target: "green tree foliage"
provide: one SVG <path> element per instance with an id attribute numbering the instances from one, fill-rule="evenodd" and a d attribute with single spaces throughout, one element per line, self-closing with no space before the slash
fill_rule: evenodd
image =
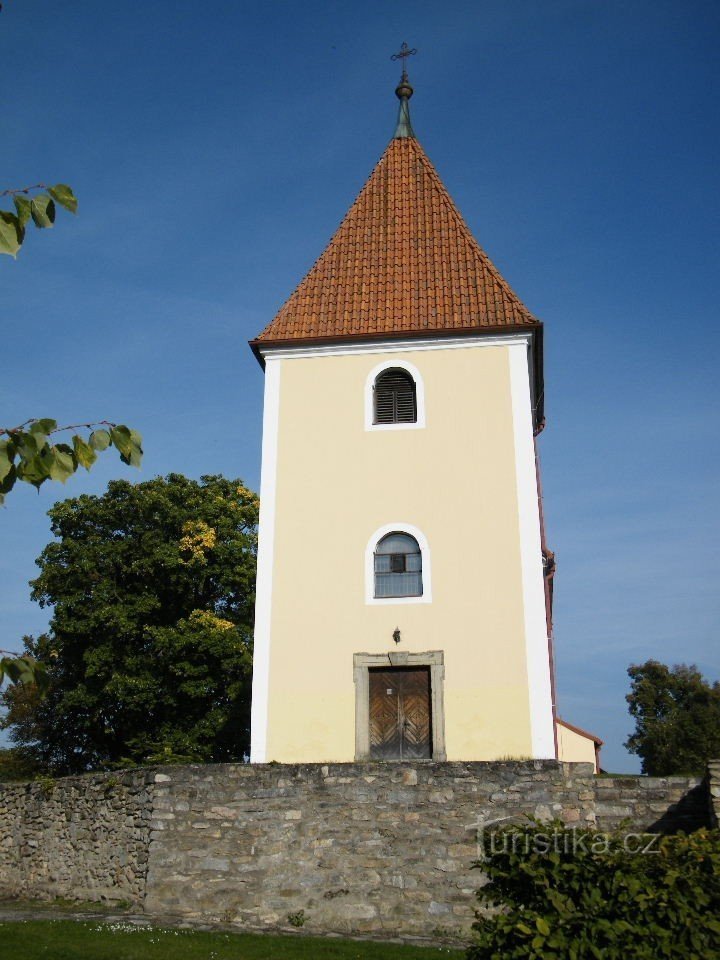
<path id="1" fill-rule="evenodd" d="M 495 835 L 483 834 L 484 858 L 478 865 L 490 880 L 477 894 L 484 911 L 477 914 L 473 944 L 467 952 L 467 960 L 656 960 L 662 958 L 701 960 L 720 956 L 720 832 L 707 830 L 652 839 L 645 835 L 608 836 L 583 830 L 568 830 L 561 821 L 511 828 Z"/>
<path id="2" fill-rule="evenodd" d="M 635 718 L 636 728 L 625 744 L 626 749 L 642 758 L 642 773 L 659 776 L 678 774 L 702 774 L 709 759 L 720 756 L 720 683 L 706 681 L 694 665 L 677 665 L 671 668 L 655 660 L 648 660 L 645 664 L 629 666 L 628 673 L 631 679 L 631 692 L 626 697 L 631 715 Z"/>
<path id="3" fill-rule="evenodd" d="M 82 466 L 88 471 L 97 459 L 97 454 L 112 446 L 117 449 L 123 462 L 138 467 L 142 460 L 142 437 L 136 430 L 106 421 L 61 427 L 51 418 L 29 420 L 14 428 L 0 428 L 0 506 L 17 481 L 24 481 L 38 488 L 49 479 L 63 483 Z M 51 436 L 80 428 L 92 430 L 86 438 L 78 434 L 72 434 L 69 443 L 53 443 Z"/>
<path id="4" fill-rule="evenodd" d="M 12 198 L 14 210 L 0 210 L 0 254 L 7 254 L 15 258 L 25 239 L 26 227 L 31 220 L 37 228 L 44 229 L 51 228 L 54 224 L 56 216 L 56 204 L 73 213 L 77 212 L 78 202 L 71 188 L 65 184 L 50 186 L 43 184 L 37 184 L 32 186 L 14 190 L 8 189 L 0 192 L 1 198 Z"/>
<path id="5" fill-rule="evenodd" d="M 8 782 L 26 781 L 34 779 L 41 772 L 36 764 L 24 756 L 22 751 L 15 749 L 0 748 L 0 784 Z"/>
<path id="6" fill-rule="evenodd" d="M 248 750 L 252 620 L 253 616 L 258 498 L 239 481 L 210 475 L 198 482 L 173 474 L 136 485 L 114 480 L 102 496 L 84 496 L 59 502 L 49 512 L 54 540 L 39 557 L 40 576 L 32 583 L 34 600 L 54 608 L 49 634 L 25 638 L 25 651 L 47 668 L 48 688 L 42 699 L 22 687 L 9 687 L 3 696 L 9 711 L 4 723 L 14 742 L 53 773 L 69 773 L 132 762 L 219 761 L 242 759 Z"/>

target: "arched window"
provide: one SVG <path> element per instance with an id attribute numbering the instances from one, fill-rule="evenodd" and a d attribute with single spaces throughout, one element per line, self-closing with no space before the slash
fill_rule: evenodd
<path id="1" fill-rule="evenodd" d="M 374 554 L 374 598 L 423 596 L 422 572 L 422 554 L 417 540 L 409 534 L 400 532 L 392 532 L 383 537 L 377 544 Z"/>
<path id="2" fill-rule="evenodd" d="M 415 423 L 417 419 L 416 385 L 412 376 L 404 369 L 397 367 L 392 367 L 383 371 L 377 376 L 374 386 L 374 424 Z"/>

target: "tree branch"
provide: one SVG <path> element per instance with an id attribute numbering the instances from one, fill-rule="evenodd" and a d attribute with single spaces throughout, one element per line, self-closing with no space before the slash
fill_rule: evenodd
<path id="1" fill-rule="evenodd" d="M 49 432 L 48 436 L 60 432 L 77 429 L 84 428 L 90 429 L 99 426 L 117 427 L 116 423 L 105 420 L 93 422 L 73 424 L 65 426 L 60 426 Z M 29 425 L 33 423 L 38 422 L 39 418 L 32 418 L 27 420 L 23 423 L 13 428 L 4 428 L 0 427 L 0 435 L 6 434 L 9 435 L 21 432 Z"/>
<path id="2" fill-rule="evenodd" d="M 30 191 L 40 189 L 48 189 L 47 185 L 43 183 L 39 183 L 34 185 L 23 188 L 15 189 L 7 189 L 0 192 L 0 197 L 17 195 L 18 194 L 28 194 Z"/>

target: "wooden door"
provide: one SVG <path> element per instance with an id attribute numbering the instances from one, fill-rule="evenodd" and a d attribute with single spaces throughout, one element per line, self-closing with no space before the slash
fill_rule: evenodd
<path id="1" fill-rule="evenodd" d="M 429 759 L 432 755 L 432 746 L 430 684 L 430 667 L 394 668 L 369 668 L 370 757 L 377 759 Z"/>

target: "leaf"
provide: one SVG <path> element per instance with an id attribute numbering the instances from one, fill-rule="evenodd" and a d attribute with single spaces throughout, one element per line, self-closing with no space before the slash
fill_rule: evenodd
<path id="1" fill-rule="evenodd" d="M 41 452 L 43 448 L 48 442 L 48 435 L 52 429 L 54 429 L 58 426 L 54 420 L 46 419 L 36 421 L 31 425 L 28 433 L 24 435 L 34 441 L 38 453 Z"/>
<path id="2" fill-rule="evenodd" d="M 69 452 L 70 448 L 60 449 L 66 445 L 58 445 L 51 448 L 52 459 L 49 471 L 49 475 L 51 479 L 64 483 L 75 471 L 76 465 L 71 452 Z"/>
<path id="3" fill-rule="evenodd" d="M 131 465 L 139 468 L 141 464 L 143 454 L 142 445 L 142 437 L 139 432 L 131 429 L 130 432 L 132 447 L 128 460 Z"/>
<path id="4" fill-rule="evenodd" d="M 71 188 L 65 184 L 57 184 L 47 189 L 55 201 L 73 214 L 77 213 L 78 202 Z"/>
<path id="5" fill-rule="evenodd" d="M 17 478 L 17 469 L 14 463 L 12 464 L 9 472 L 0 481 L 0 504 L 4 503 L 4 497 L 13 487 Z"/>
<path id="6" fill-rule="evenodd" d="M 48 461 L 39 455 L 36 455 L 27 459 L 23 459 L 17 468 L 17 475 L 18 479 L 31 484 L 38 488 L 51 476 Z"/>
<path id="7" fill-rule="evenodd" d="M 133 449 L 133 443 L 129 428 L 123 425 L 119 425 L 112 428 L 110 432 L 110 437 L 111 441 L 115 446 L 123 457 L 129 462 L 130 455 Z"/>
<path id="8" fill-rule="evenodd" d="M 33 433 L 41 433 L 46 436 L 57 429 L 58 424 L 54 419 L 46 418 L 40 418 L 33 422 L 29 429 Z"/>
<path id="9" fill-rule="evenodd" d="M 41 451 L 44 442 L 44 438 L 36 434 L 27 432 L 21 432 L 15 435 L 15 441 L 18 453 L 23 460 L 31 458 Z"/>
<path id="10" fill-rule="evenodd" d="M 142 436 L 138 431 L 132 430 L 124 425 L 119 425 L 111 430 L 112 441 L 118 449 L 121 455 L 121 460 L 125 463 L 137 467 L 141 464 L 143 452 L 141 444 L 142 440 Z"/>
<path id="11" fill-rule="evenodd" d="M 0 253 L 8 254 L 15 258 L 24 238 L 24 229 L 15 215 L 6 211 L 0 211 Z"/>
<path id="12" fill-rule="evenodd" d="M 48 678 L 44 667 L 32 658 L 27 656 L 13 658 L 5 657 L 0 659 L 0 678 L 5 674 L 13 683 L 36 684 L 42 688 L 47 688 Z"/>
<path id="13" fill-rule="evenodd" d="M 32 198 L 30 204 L 32 218 L 35 224 L 39 228 L 48 228 L 52 227 L 55 219 L 55 203 L 49 195 L 45 194 L 39 194 Z"/>
<path id="14" fill-rule="evenodd" d="M 10 441 L 6 440 L 4 441 L 0 441 L 0 482 L 2 482 L 12 469 L 13 465 L 12 447 L 10 447 Z"/>
<path id="15" fill-rule="evenodd" d="M 31 203 L 28 198 L 17 195 L 13 197 L 14 206 L 15 205 L 19 222 L 23 228 L 31 216 Z"/>
<path id="16" fill-rule="evenodd" d="M 88 442 L 78 435 L 74 435 L 72 439 L 74 452 L 78 464 L 88 470 L 97 459 L 97 455 Z"/>
<path id="17" fill-rule="evenodd" d="M 550 932 L 550 928 L 546 920 L 541 917 L 536 917 L 536 927 L 539 933 L 545 936 L 549 936 Z"/>
<path id="18" fill-rule="evenodd" d="M 111 435 L 106 429 L 99 429 L 92 432 L 89 437 L 89 445 L 95 450 L 102 452 L 111 444 Z"/>

